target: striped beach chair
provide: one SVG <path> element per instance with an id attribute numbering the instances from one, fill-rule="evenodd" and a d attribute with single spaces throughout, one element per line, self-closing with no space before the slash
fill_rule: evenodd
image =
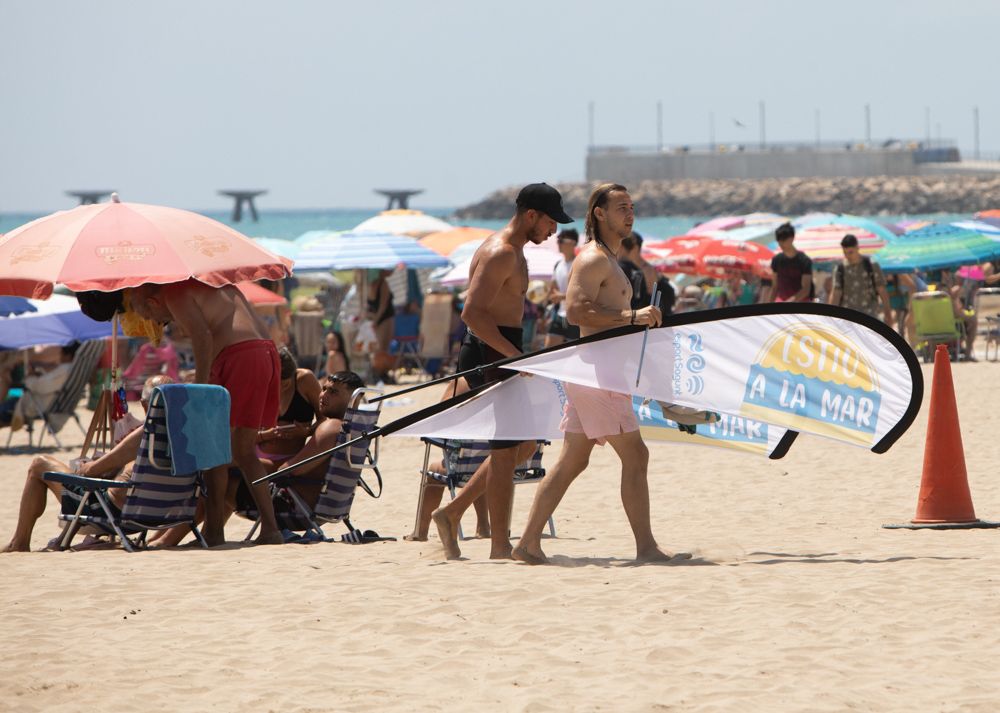
<path id="1" fill-rule="evenodd" d="M 38 409 L 36 400 L 29 390 L 25 390 L 22 398 L 28 399 L 34 408 L 34 412 L 40 414 L 43 424 L 40 431 L 37 445 L 33 443 L 34 426 L 33 419 L 27 419 L 28 448 L 41 447 L 46 433 L 50 434 L 59 448 L 63 447 L 57 435 L 68 419 L 72 418 L 85 436 L 86 432 L 77 414 L 76 410 L 85 389 L 107 347 L 107 340 L 101 339 L 84 341 L 78 348 L 71 363 L 69 376 L 47 409 Z M 7 448 L 9 449 L 13 432 L 8 432 Z"/>
<path id="2" fill-rule="evenodd" d="M 457 490 L 466 484 L 490 454 L 490 447 L 488 441 L 465 441 L 450 439 L 439 439 L 424 437 L 425 451 L 417 507 L 417 518 L 420 516 L 427 487 L 438 485 L 447 487 L 452 499 L 456 498 Z M 542 464 L 542 457 L 545 446 L 549 445 L 549 441 L 537 441 L 537 448 L 531 457 L 515 468 L 514 479 L 515 485 L 539 482 L 546 475 Z M 443 451 L 444 473 L 430 467 L 431 446 L 440 447 Z M 551 536 L 556 537 L 554 520 L 551 516 L 548 523 Z M 464 539 L 460 523 L 459 525 L 459 538 Z M 513 494 L 509 508 L 513 509 Z"/>
<path id="3" fill-rule="evenodd" d="M 64 489 L 60 519 L 69 522 L 59 545 L 60 551 L 68 548 L 80 527 L 85 525 L 120 539 L 123 548 L 130 552 L 144 548 L 148 531 L 165 529 L 187 524 L 203 548 L 207 545 L 196 525 L 196 507 L 202 484 L 201 473 L 172 474 L 171 446 L 166 425 L 166 410 L 160 389 L 153 389 L 139 449 L 129 481 L 118 481 L 90 478 L 72 474 L 48 472 L 43 475 L 45 480 L 62 484 Z M 110 490 L 127 488 L 125 503 L 119 511 L 110 498 Z M 224 419 L 228 423 L 229 414 L 227 409 L 223 412 L 204 414 L 206 418 Z M 187 385 L 171 385 L 175 388 Z"/>
<path id="4" fill-rule="evenodd" d="M 323 486 L 314 508 L 310 506 L 292 487 L 298 475 L 290 474 L 277 475 L 268 479 L 272 487 L 272 498 L 287 499 L 294 505 L 294 512 L 288 512 L 283 523 L 279 520 L 281 526 L 294 531 L 304 530 L 318 539 L 328 540 L 321 525 L 342 522 L 349 530 L 342 540 L 355 543 L 365 541 L 365 535 L 351 524 L 349 516 L 357 488 L 361 487 L 373 498 L 381 496 L 382 480 L 378 468 L 378 441 L 363 437 L 377 426 L 382 402 L 368 403 L 365 397 L 370 392 L 381 393 L 373 389 L 358 389 L 353 393 L 342 423 L 342 429 L 338 437 L 337 446 L 359 438 L 357 443 L 333 453 L 330 457 Z M 378 482 L 378 494 L 361 478 L 365 469 L 372 469 Z M 260 522 L 256 521 L 246 539 L 252 538 Z"/>

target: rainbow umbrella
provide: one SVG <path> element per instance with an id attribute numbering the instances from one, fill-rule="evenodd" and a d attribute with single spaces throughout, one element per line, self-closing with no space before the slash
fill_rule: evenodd
<path id="1" fill-rule="evenodd" d="M 829 226 L 843 226 L 860 229 L 879 237 L 886 242 L 890 242 L 905 231 L 901 228 L 889 225 L 869 218 L 850 214 L 812 213 L 795 220 L 793 224 L 797 230 Z"/>
<path id="2" fill-rule="evenodd" d="M 884 272 L 895 273 L 954 268 L 964 265 L 972 265 L 1000 258 L 1000 236 L 992 236 L 973 230 L 949 224 L 935 224 L 908 233 L 905 238 L 891 243 L 877 253 L 876 257 Z"/>
<path id="3" fill-rule="evenodd" d="M 864 255 L 872 255 L 887 245 L 887 241 L 864 229 L 852 226 L 831 224 L 811 227 L 796 231 L 794 247 L 804 253 L 814 262 L 828 267 L 834 263 L 843 259 L 841 240 L 848 234 L 852 234 L 858 239 L 860 251 Z M 777 250 L 777 245 L 773 243 L 772 248 Z"/>
<path id="4" fill-rule="evenodd" d="M 448 259 L 421 245 L 413 238 L 395 234 L 353 231 L 340 233 L 328 232 L 300 245 L 299 255 L 295 263 L 298 270 L 393 269 L 402 264 L 409 268 L 439 267 L 449 264 Z"/>

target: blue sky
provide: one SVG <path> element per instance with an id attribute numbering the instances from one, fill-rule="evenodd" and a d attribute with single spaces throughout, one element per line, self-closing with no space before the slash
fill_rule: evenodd
<path id="1" fill-rule="evenodd" d="M 539 180 L 582 180 L 589 101 L 595 102 L 595 140 L 602 144 L 653 144 L 656 139 L 656 102 L 663 101 L 666 144 L 706 143 L 711 112 L 720 143 L 758 140 L 758 100 L 766 102 L 768 139 L 813 141 L 818 108 L 824 139 L 864 137 L 864 104 L 871 104 L 874 137 L 923 137 L 926 107 L 930 107 L 932 134 L 955 139 L 971 153 L 974 105 L 980 108 L 982 149 L 1000 151 L 1000 98 L 996 88 L 992 30 L 1000 24 L 1000 3 L 968 0 L 712 1 L 424 1 L 212 0 L 164 2 L 0 1 L 0 212 L 45 211 L 69 206 L 64 189 L 117 187 L 128 200 L 199 209 L 226 207 L 218 188 L 269 188 L 260 208 L 379 206 L 371 188 L 397 186 L 426 188 L 423 206 L 455 206 L 475 200 L 497 187 Z"/>

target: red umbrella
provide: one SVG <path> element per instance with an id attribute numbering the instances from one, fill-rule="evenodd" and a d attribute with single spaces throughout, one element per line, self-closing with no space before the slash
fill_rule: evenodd
<path id="1" fill-rule="evenodd" d="M 237 284 L 237 287 L 252 305 L 268 306 L 271 305 L 286 305 L 288 300 L 284 297 L 254 282 L 245 281 Z"/>
<path id="2" fill-rule="evenodd" d="M 643 245 L 643 257 L 660 271 L 668 273 L 680 273 L 718 277 L 728 277 L 743 272 L 764 275 L 769 273 L 771 259 L 774 253 L 769 249 L 757 243 L 719 239 L 703 236 L 689 236 L 685 235 Z"/>
<path id="3" fill-rule="evenodd" d="M 150 283 L 165 284 L 193 278 L 215 287 L 246 280 L 279 279 L 291 275 L 292 261 L 269 252 L 235 230 L 200 214 L 161 206 L 118 202 L 116 194 L 110 203 L 82 206 L 43 217 L 10 232 L 0 240 L 0 293 L 45 299 L 51 294 L 54 283 L 62 283 L 76 291 L 90 290 L 109 291 Z"/>

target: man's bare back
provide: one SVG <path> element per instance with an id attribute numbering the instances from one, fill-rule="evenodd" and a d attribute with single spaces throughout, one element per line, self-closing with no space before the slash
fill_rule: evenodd
<path id="1" fill-rule="evenodd" d="M 233 344 L 254 339 L 269 339 L 267 329 L 256 316 L 242 292 L 232 284 L 216 288 L 191 280 L 186 282 L 163 286 L 163 294 L 167 305 L 175 319 L 190 333 L 189 328 L 206 329 L 212 334 L 212 360 L 224 349 Z"/>

